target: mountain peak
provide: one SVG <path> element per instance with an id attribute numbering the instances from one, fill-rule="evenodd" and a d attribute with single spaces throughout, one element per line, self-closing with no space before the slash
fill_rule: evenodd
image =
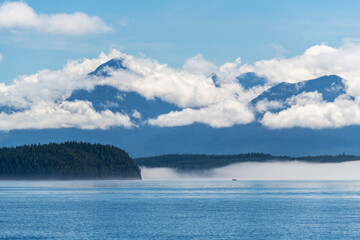
<path id="1" fill-rule="evenodd" d="M 249 72 L 241 74 L 237 77 L 236 77 L 244 89 L 247 90 L 253 87 L 258 86 L 264 86 L 267 81 L 267 79 L 258 75 L 254 72 Z"/>
<path id="2" fill-rule="evenodd" d="M 336 75 L 327 75 L 314 79 L 306 81 L 295 83 L 280 83 L 272 87 L 258 96 L 258 97 L 251 101 L 251 104 L 255 105 L 259 102 L 263 100 L 272 101 L 280 101 L 285 102 L 289 98 L 305 92 L 313 92 L 317 91 L 318 93 L 322 94 L 323 99 L 328 102 L 332 102 L 339 96 L 346 93 L 344 84 L 343 79 Z"/>
<path id="3" fill-rule="evenodd" d="M 121 69 L 125 70 L 127 69 L 123 64 L 123 59 L 112 59 L 104 63 L 99 66 L 92 72 L 87 75 L 94 76 L 110 77 L 111 76 L 109 73 L 109 69 L 116 70 Z"/>

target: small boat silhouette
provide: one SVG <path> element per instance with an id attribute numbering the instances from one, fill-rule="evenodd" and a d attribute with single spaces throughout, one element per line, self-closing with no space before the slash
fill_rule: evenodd
<path id="1" fill-rule="evenodd" d="M 238 180 L 234 178 L 233 180 L 232 178 L 232 181 L 236 181 Z"/>

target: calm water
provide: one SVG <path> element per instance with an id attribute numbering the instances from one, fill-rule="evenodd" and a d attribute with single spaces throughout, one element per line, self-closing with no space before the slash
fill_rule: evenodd
<path id="1" fill-rule="evenodd" d="M 31 182 L 21 181 L 0 181 L 0 239 L 278 239 L 360 239 L 360 181 L 315 181 L 210 181 L 203 180 L 199 181 L 38 181 Z"/>

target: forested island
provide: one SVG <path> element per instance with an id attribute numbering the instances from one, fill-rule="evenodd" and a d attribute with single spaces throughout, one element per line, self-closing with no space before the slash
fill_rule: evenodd
<path id="1" fill-rule="evenodd" d="M 158 156 L 133 159 L 123 150 L 114 146 L 108 145 L 86 143 L 80 142 L 66 142 L 64 143 L 37 144 L 12 147 L 6 147 L 0 148 L 0 179 L 59 179 L 63 180 L 78 179 L 141 179 L 141 172 L 138 165 L 151 168 L 160 167 L 174 168 L 178 171 L 190 171 L 205 170 L 222 167 L 236 163 L 252 162 L 287 161 L 299 161 L 317 163 L 336 163 L 350 161 L 360 160 L 360 156 L 341 154 L 335 156 L 327 155 L 298 157 L 282 156 L 274 156 L 270 154 L 256 153 L 251 153 L 231 155 L 180 154 L 171 154 Z"/>
<path id="2" fill-rule="evenodd" d="M 270 154 L 258 153 L 245 153 L 247 154 L 225 155 L 216 155 L 194 154 L 172 154 L 150 157 L 133 159 L 138 165 L 152 168 L 157 167 L 162 167 L 173 168 L 179 171 L 200 170 L 206 170 L 214 168 L 223 167 L 234 163 L 253 162 L 285 161 L 299 161 L 317 163 L 336 163 L 350 161 L 360 160 L 360 156 L 341 154 L 335 156 L 331 155 L 309 156 L 300 157 L 280 156 L 274 156 Z"/>
<path id="3" fill-rule="evenodd" d="M 97 144 L 69 142 L 63 143 L 54 143 L 39 145 L 29 145 L 7 148 L 9 147 L 0 148 L 0 179 L 57 179 L 62 180 L 69 179 L 141 179 L 141 175 L 139 167 L 135 164 L 132 158 L 123 150 L 113 146 Z"/>

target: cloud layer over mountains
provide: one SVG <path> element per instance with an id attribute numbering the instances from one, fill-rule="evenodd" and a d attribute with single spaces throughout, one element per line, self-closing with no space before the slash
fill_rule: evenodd
<path id="1" fill-rule="evenodd" d="M 292 58 L 263 60 L 257 62 L 252 65 L 242 64 L 240 58 L 219 66 L 206 60 L 200 54 L 187 60 L 181 69 L 174 68 L 149 58 L 130 56 L 113 49 L 108 55 L 103 53 L 97 58 L 92 59 L 70 60 L 62 69 L 55 71 L 44 70 L 32 75 L 20 76 L 10 85 L 0 84 L 0 130 L 57 128 L 70 127 L 86 129 L 106 129 L 117 126 L 130 128 L 142 125 L 149 125 L 161 127 L 183 126 L 195 123 L 204 123 L 216 128 L 229 127 L 238 124 L 245 124 L 257 121 L 268 128 L 285 128 L 298 127 L 319 129 L 324 128 L 333 128 L 360 124 L 360 44 L 347 43 L 338 49 L 323 44 L 311 47 L 303 54 Z M 125 92 L 136 92 L 149 101 L 157 99 L 176 105 L 181 109 L 160 115 L 154 118 L 144 119 L 135 123 L 126 112 L 114 112 L 108 109 L 96 111 L 91 102 L 82 100 L 71 101 L 67 100 L 75 90 L 83 89 L 92 90 L 97 85 L 108 85 Z M 317 78 L 326 75 L 339 75 L 345 85 L 344 94 L 340 94 L 334 101 L 326 101 L 321 93 L 317 91 L 304 92 L 284 99 L 269 101 L 262 100 L 254 106 L 251 101 L 270 88 L 281 82 L 298 83 L 300 88 L 303 81 Z M 267 78 L 265 84 L 243 87 L 237 76 L 248 72 L 254 72 L 258 76 Z M 121 59 L 124 68 L 115 69 L 107 68 L 107 77 L 88 74 L 110 59 Z M 329 87 L 326 91 L 336 91 L 335 87 Z M 287 108 L 280 108 L 286 104 Z M 136 118 L 141 116 L 141 111 Z"/>

